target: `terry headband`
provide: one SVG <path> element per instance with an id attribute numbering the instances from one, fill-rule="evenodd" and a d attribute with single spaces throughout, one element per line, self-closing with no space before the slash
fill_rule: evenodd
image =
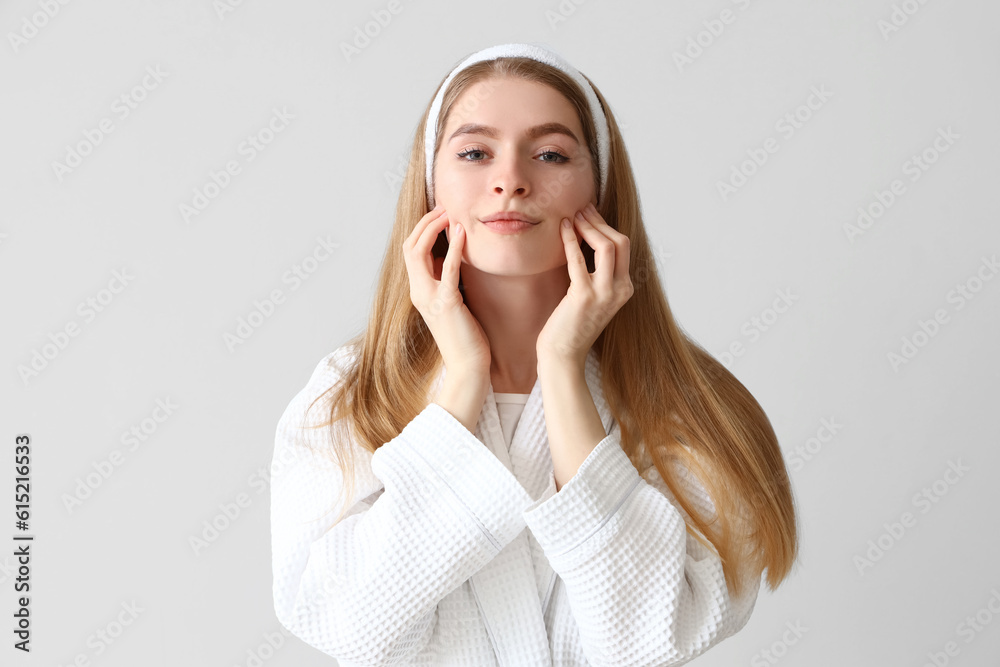
<path id="1" fill-rule="evenodd" d="M 519 43 L 512 43 L 488 47 L 469 56 L 450 73 L 439 90 L 432 104 L 426 124 L 424 137 L 426 172 L 426 184 L 430 205 L 434 206 L 434 198 L 432 178 L 437 131 L 437 124 L 445 91 L 457 73 L 475 63 L 492 60 L 501 57 L 526 57 L 548 64 L 568 74 L 579 86 L 584 93 L 594 121 L 599 158 L 600 189 L 598 196 L 598 203 L 603 200 L 606 187 L 609 156 L 609 128 L 604 112 L 593 88 L 580 72 L 560 56 L 551 50 L 535 44 Z"/>

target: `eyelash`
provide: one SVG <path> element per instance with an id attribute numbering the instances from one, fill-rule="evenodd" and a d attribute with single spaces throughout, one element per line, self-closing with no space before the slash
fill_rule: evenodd
<path id="1" fill-rule="evenodd" d="M 486 153 L 485 149 L 478 147 L 471 147 L 455 155 L 461 160 L 468 162 L 480 162 L 483 160 L 465 160 L 464 158 L 473 153 L 479 152 Z M 550 150 L 542 152 L 542 155 L 550 154 L 558 156 L 561 160 L 548 160 L 543 162 L 554 164 L 563 164 L 571 160 L 567 156 L 563 155 L 557 151 Z"/>

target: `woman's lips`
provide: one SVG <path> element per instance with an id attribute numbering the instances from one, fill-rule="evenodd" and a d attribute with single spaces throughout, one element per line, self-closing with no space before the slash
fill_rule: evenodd
<path id="1" fill-rule="evenodd" d="M 538 223 L 532 223 L 516 220 L 496 220 L 482 223 L 495 232 L 502 234 L 513 234 L 534 227 Z"/>

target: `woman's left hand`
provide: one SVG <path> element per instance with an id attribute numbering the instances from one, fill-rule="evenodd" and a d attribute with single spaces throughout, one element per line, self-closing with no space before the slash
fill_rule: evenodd
<path id="1" fill-rule="evenodd" d="M 566 295 L 553 311 L 536 339 L 536 354 L 538 359 L 547 358 L 576 363 L 582 366 L 592 345 L 611 319 L 632 296 L 634 290 L 629 274 L 630 242 L 628 237 L 609 226 L 592 204 L 588 204 L 566 228 L 561 222 L 560 231 L 566 253 L 570 284 Z M 576 232 L 594 249 L 595 272 L 589 274 Z"/>

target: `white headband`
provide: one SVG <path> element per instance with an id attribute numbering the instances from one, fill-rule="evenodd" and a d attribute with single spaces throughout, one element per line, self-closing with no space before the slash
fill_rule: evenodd
<path id="1" fill-rule="evenodd" d="M 526 57 L 548 64 L 566 73 L 577 83 L 584 93 L 594 121 L 599 157 L 600 190 L 598 196 L 598 204 L 603 200 L 606 188 L 609 157 L 609 130 L 607 120 L 594 90 L 580 72 L 552 50 L 536 44 L 524 43 L 512 43 L 488 47 L 469 56 L 451 72 L 440 88 L 432 104 L 426 124 L 424 137 L 426 170 L 426 184 L 430 205 L 434 206 L 434 197 L 432 180 L 438 117 L 440 113 L 444 94 L 452 80 L 458 72 L 475 63 L 492 60 L 501 57 Z"/>

